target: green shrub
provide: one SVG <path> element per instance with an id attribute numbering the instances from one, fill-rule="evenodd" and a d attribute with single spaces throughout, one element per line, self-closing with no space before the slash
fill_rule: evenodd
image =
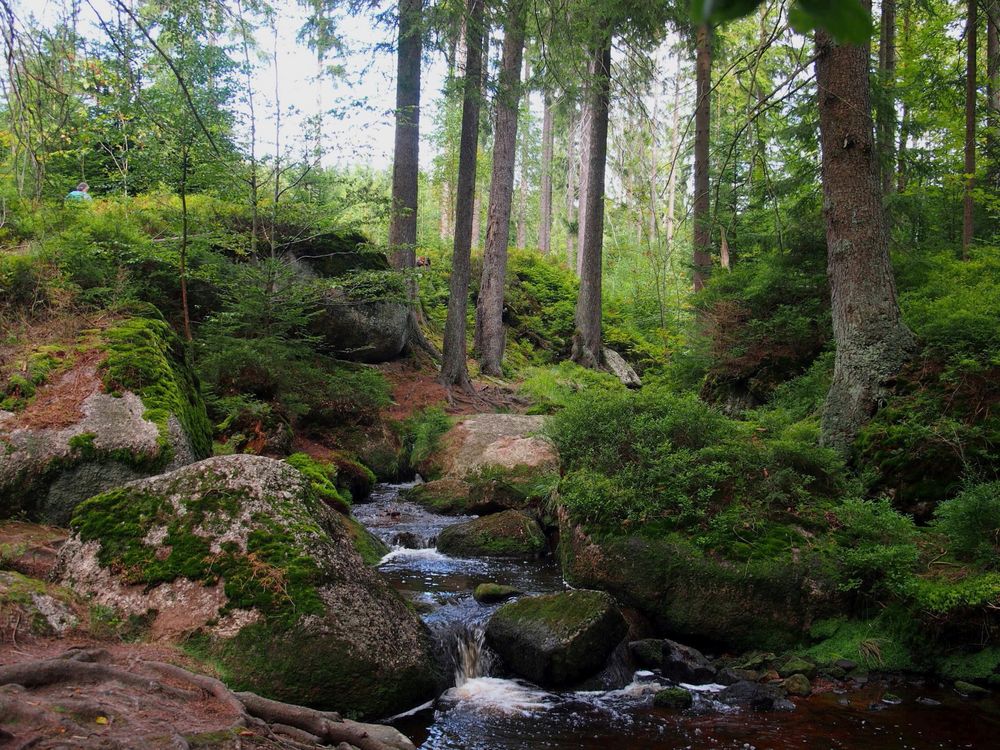
<path id="1" fill-rule="evenodd" d="M 598 372 L 578 365 L 570 361 L 564 361 L 554 366 L 545 367 L 541 366 L 528 368 L 522 373 L 523 379 L 518 386 L 518 391 L 533 401 L 532 413 L 548 414 L 566 406 L 573 395 L 582 391 L 592 389 L 612 391 L 623 391 L 624 387 L 617 378 L 607 373 Z"/>
<path id="2" fill-rule="evenodd" d="M 401 423 L 400 429 L 403 455 L 406 465 L 414 469 L 428 460 L 436 449 L 442 436 L 450 429 L 452 422 L 441 407 L 431 406 L 415 412 L 408 418 Z"/>
<path id="3" fill-rule="evenodd" d="M 916 545 L 917 529 L 912 519 L 897 512 L 886 499 L 871 501 L 848 499 L 830 512 L 836 521 L 832 538 L 834 545 L 830 550 L 838 568 L 841 589 L 873 595 L 879 598 L 904 593 L 911 581 L 918 558 L 918 550 Z"/>
<path id="4" fill-rule="evenodd" d="M 1000 570 L 1000 480 L 988 483 L 970 484 L 956 497 L 942 503 L 936 510 L 936 528 L 948 537 L 950 550 L 956 558 L 968 561 L 991 570 Z"/>

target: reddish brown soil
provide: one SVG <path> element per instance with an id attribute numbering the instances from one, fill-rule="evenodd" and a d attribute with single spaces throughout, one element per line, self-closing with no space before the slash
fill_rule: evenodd
<path id="1" fill-rule="evenodd" d="M 77 422 L 83 417 L 82 408 L 83 402 L 102 386 L 97 374 L 98 365 L 106 358 L 106 354 L 99 350 L 90 350 L 78 355 L 72 366 L 68 371 L 55 375 L 51 381 L 40 387 L 35 397 L 10 425 L 11 429 L 22 428 L 34 429 L 51 428 L 56 429 L 69 426 Z"/>
<path id="2" fill-rule="evenodd" d="M 34 578 L 46 579 L 55 564 L 59 548 L 69 535 L 66 530 L 55 527 L 17 521 L 7 521 L 0 524 L 0 558 L 4 567 Z"/>

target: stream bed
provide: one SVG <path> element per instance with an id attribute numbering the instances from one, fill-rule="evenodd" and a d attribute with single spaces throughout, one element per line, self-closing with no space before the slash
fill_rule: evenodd
<path id="1" fill-rule="evenodd" d="M 678 750 L 684 748 L 736 748 L 747 750 L 806 748 L 854 748 L 867 750 L 1000 747 L 1000 701 L 995 696 L 979 701 L 968 700 L 934 682 L 907 681 L 850 683 L 794 700 L 795 711 L 759 713 L 729 707 L 714 700 L 712 686 L 691 687 L 696 703 L 684 713 L 652 707 L 652 697 L 658 689 L 672 684 L 654 672 L 625 670 L 625 663 L 614 664 L 590 690 L 551 692 L 522 680 L 507 678 L 483 642 L 484 625 L 498 605 L 479 605 L 471 595 L 476 585 L 487 582 L 509 584 L 529 594 L 567 589 L 556 562 L 450 557 L 437 552 L 433 542 L 442 528 L 467 518 L 434 514 L 401 499 L 399 492 L 409 485 L 378 485 L 369 503 L 355 505 L 355 517 L 393 549 L 380 563 L 380 571 L 403 596 L 413 602 L 434 635 L 442 658 L 454 673 L 454 686 L 432 704 L 390 720 L 421 748 L 432 750 L 526 750 L 533 747 L 560 750 Z M 889 691 L 901 701 L 883 701 Z"/>

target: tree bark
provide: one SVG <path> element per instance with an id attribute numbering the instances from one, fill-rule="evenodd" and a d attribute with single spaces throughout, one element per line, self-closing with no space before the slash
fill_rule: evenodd
<path id="1" fill-rule="evenodd" d="M 488 216 L 481 282 L 476 314 L 475 345 L 483 374 L 500 376 L 505 339 L 502 320 L 516 154 L 519 106 L 521 92 L 520 71 L 524 45 L 526 10 L 525 0 L 511 0 L 507 8 L 507 18 L 496 102 L 496 120 Z"/>
<path id="2" fill-rule="evenodd" d="M 544 96 L 542 135 L 540 202 L 539 241 L 539 249 L 542 254 L 548 254 L 551 250 L 551 237 L 553 217 L 552 202 L 553 193 L 552 186 L 552 163 L 554 146 L 553 113 L 552 96 L 547 91 Z"/>
<path id="3" fill-rule="evenodd" d="M 816 71 L 822 157 L 822 177 L 834 337 L 836 345 L 834 377 L 823 409 L 821 435 L 822 443 L 847 453 L 863 424 L 870 418 L 887 392 L 887 386 L 913 350 L 913 336 L 901 319 L 889 254 L 878 159 L 875 153 L 869 89 L 868 45 L 837 45 L 825 31 L 816 32 Z"/>
<path id="4" fill-rule="evenodd" d="M 186 146 L 182 148 L 180 194 L 182 229 L 179 256 L 179 275 L 184 337 L 188 342 L 192 342 L 192 335 L 188 300 L 187 277 L 187 257 L 189 242 L 189 220 L 187 202 L 187 188 L 190 159 L 188 148 Z"/>
<path id="5" fill-rule="evenodd" d="M 576 270 L 576 236 L 574 221 L 576 217 L 575 204 L 577 188 L 576 173 L 577 166 L 576 147 L 576 113 L 575 106 L 571 101 L 569 117 L 566 130 L 567 134 L 567 159 L 565 205 L 566 213 L 566 261 L 570 269 Z"/>
<path id="6" fill-rule="evenodd" d="M 593 75 L 590 109 L 589 148 L 587 155 L 587 184 L 584 216 L 586 229 L 580 248 L 580 287 L 575 314 L 575 330 L 573 338 L 572 360 L 583 366 L 598 370 L 603 361 L 601 334 L 602 310 L 602 249 L 603 241 L 605 176 L 610 96 L 611 50 L 611 29 L 604 29 L 605 38 L 596 44 L 591 52 Z"/>
<path id="7" fill-rule="evenodd" d="M 525 121 L 525 127 L 522 133 L 519 161 L 520 167 L 518 190 L 518 205 L 516 239 L 517 248 L 523 250 L 527 245 L 527 199 L 529 190 L 527 172 L 527 166 L 531 158 L 528 140 L 531 120 L 531 90 L 526 88 L 525 93 L 526 104 Z M 531 75 L 529 60 L 524 58 L 524 82 L 526 87 Z M 515 13 L 515 6 L 508 7 L 508 13 Z"/>
<path id="8" fill-rule="evenodd" d="M 709 157 L 711 114 L 711 28 L 703 24 L 697 29 L 696 92 L 694 166 L 693 241 L 693 286 L 695 291 L 702 290 L 711 265 Z"/>
<path id="9" fill-rule="evenodd" d="M 680 159 L 679 151 L 680 147 L 679 137 L 680 115 L 680 74 L 674 74 L 674 87 L 671 118 L 671 165 L 668 180 L 667 197 L 666 238 L 668 256 L 673 252 L 673 243 L 675 231 L 675 213 L 677 173 Z"/>
<path id="10" fill-rule="evenodd" d="M 394 157 L 392 181 L 392 213 L 389 230 L 389 241 L 392 264 L 395 269 L 414 268 L 417 227 L 419 156 L 419 121 L 421 57 L 422 46 L 421 33 L 421 14 L 423 0 L 400 0 L 397 64 Z"/>
<path id="11" fill-rule="evenodd" d="M 1000 156 L 998 152 L 1000 120 L 1000 0 L 990 0 L 987 9 L 987 117 L 986 156 L 988 164 L 988 182 L 994 190 L 1000 188 Z"/>
<path id="12" fill-rule="evenodd" d="M 974 232 L 974 214 L 973 191 L 975 181 L 976 161 L 976 143 L 977 53 L 978 0 L 967 0 L 966 47 L 966 91 L 965 124 L 964 172 L 962 252 L 963 260 L 967 259 Z"/>
<path id="13" fill-rule="evenodd" d="M 591 127 L 593 119 L 593 114 L 590 103 L 585 100 L 581 108 L 579 129 L 580 135 L 580 144 L 578 184 L 577 225 L 577 234 L 576 243 L 578 248 L 576 270 L 578 276 L 582 274 L 584 236 L 586 227 L 586 218 L 587 190 L 589 186 L 589 180 Z M 588 71 L 592 70 L 592 65 L 588 65 Z M 587 99 L 593 95 L 588 92 Z"/>
<path id="14" fill-rule="evenodd" d="M 898 145 L 896 155 L 896 190 L 900 193 L 904 192 L 908 184 L 907 159 L 907 154 L 910 125 L 910 112 L 908 98 L 904 97 L 902 103 L 902 109 L 898 139 Z M 905 0 L 902 7 L 903 17 L 902 26 L 903 44 L 908 50 L 911 34 L 912 0 Z"/>
<path id="15" fill-rule="evenodd" d="M 467 49 L 463 93 L 463 103 L 456 199 L 455 226 L 451 275 L 449 281 L 449 300 L 444 337 L 443 357 L 439 381 L 448 386 L 457 386 L 470 393 L 473 389 L 466 364 L 466 323 L 476 179 L 476 170 L 482 76 L 483 10 L 484 0 L 468 0 L 468 18 Z"/>
<path id="16" fill-rule="evenodd" d="M 882 0 L 881 13 L 879 52 L 879 81 L 881 86 L 877 121 L 876 140 L 881 169 L 883 194 L 887 194 L 893 190 L 895 171 L 895 142 L 896 120 L 895 97 L 896 69 L 896 0 Z"/>

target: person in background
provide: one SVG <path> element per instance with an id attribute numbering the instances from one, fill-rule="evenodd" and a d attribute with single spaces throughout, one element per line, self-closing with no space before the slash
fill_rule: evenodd
<path id="1" fill-rule="evenodd" d="M 69 192 L 66 198 L 67 201 L 88 201 L 92 200 L 92 196 L 89 195 L 89 185 L 85 182 L 80 182 L 73 191 Z"/>

